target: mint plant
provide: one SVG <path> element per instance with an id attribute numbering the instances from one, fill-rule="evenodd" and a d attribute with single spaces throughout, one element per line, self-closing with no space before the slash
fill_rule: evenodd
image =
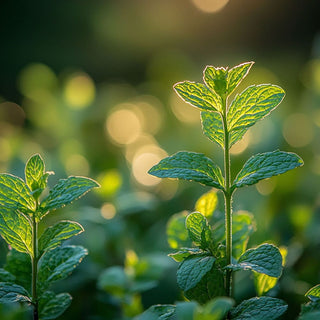
<path id="1" fill-rule="evenodd" d="M 49 290 L 51 285 L 57 281 L 65 279 L 79 264 L 88 253 L 84 247 L 69 245 L 62 246 L 62 242 L 85 231 L 79 223 L 71 221 L 60 221 L 44 230 L 41 235 L 38 231 L 38 227 L 43 218 L 51 211 L 61 208 L 86 194 L 90 190 L 99 186 L 94 180 L 83 177 L 71 176 L 66 179 L 61 179 L 49 192 L 47 196 L 41 199 L 41 194 L 47 186 L 47 178 L 54 172 L 46 172 L 44 162 L 40 155 L 36 154 L 29 159 L 25 167 L 25 181 L 18 177 L 10 174 L 0 174 L 0 234 L 9 246 L 6 264 L 0 271 L 0 303 L 16 302 L 25 303 L 33 307 L 33 320 L 54 319 L 61 315 L 69 306 L 72 298 L 68 293 L 62 293 L 56 294 Z"/>
<path id="2" fill-rule="evenodd" d="M 253 62 L 247 62 L 231 68 L 218 68 L 211 66 L 206 67 L 203 74 L 204 84 L 188 81 L 179 82 L 173 86 L 179 97 L 192 106 L 200 109 L 203 133 L 223 150 L 224 167 L 222 172 L 220 167 L 204 154 L 182 151 L 163 159 L 149 170 L 149 174 L 162 178 L 175 178 L 193 181 L 218 189 L 223 193 L 225 205 L 225 220 L 217 223 L 212 227 L 207 220 L 205 213 L 206 205 L 178 221 L 185 223 L 187 234 L 194 246 L 190 248 L 181 248 L 170 256 L 180 263 L 177 273 L 177 283 L 189 300 L 194 300 L 201 304 L 207 304 L 213 299 L 219 299 L 214 303 L 223 305 L 219 316 L 213 319 L 222 319 L 226 316 L 230 319 L 276 319 L 288 308 L 282 300 L 267 296 L 250 298 L 231 308 L 233 303 L 220 296 L 233 297 L 233 273 L 239 270 L 252 270 L 258 295 L 264 295 L 274 286 L 282 271 L 282 256 L 278 248 L 272 244 L 264 243 L 255 248 L 245 249 L 254 225 L 253 217 L 246 212 L 232 213 L 232 203 L 234 192 L 241 187 L 253 185 L 260 181 L 286 172 L 303 165 L 302 159 L 296 154 L 279 150 L 253 155 L 233 177 L 230 147 L 241 140 L 249 128 L 265 117 L 278 106 L 285 96 L 284 90 L 278 86 L 269 84 L 251 85 L 238 95 L 229 103 L 230 96 L 252 67 Z M 165 311 L 173 314 L 178 310 L 170 306 L 163 306 Z M 158 316 L 160 308 L 154 307 Z M 168 316 L 160 319 L 172 319 Z"/>

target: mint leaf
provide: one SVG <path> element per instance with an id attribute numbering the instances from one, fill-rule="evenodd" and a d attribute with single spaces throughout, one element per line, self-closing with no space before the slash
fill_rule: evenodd
<path id="1" fill-rule="evenodd" d="M 7 255 L 5 269 L 6 270 L 12 274 L 15 278 L 15 283 L 25 288 L 29 291 L 31 291 L 31 281 L 30 276 L 32 272 L 31 259 L 29 255 L 12 249 Z"/>
<path id="2" fill-rule="evenodd" d="M 169 244 L 169 245 L 172 249 L 176 249 L 180 247 L 187 247 L 191 246 L 191 242 L 189 238 L 188 231 L 186 230 L 185 223 L 186 218 L 187 214 L 187 211 L 182 211 L 182 212 L 175 214 L 171 216 L 167 224 L 166 233 L 167 231 L 167 240 Z"/>
<path id="3" fill-rule="evenodd" d="M 0 268 L 0 282 L 11 282 L 15 281 L 15 276 L 11 274 L 11 273 L 4 269 Z"/>
<path id="4" fill-rule="evenodd" d="M 281 103 L 284 97 L 285 93 L 283 89 L 277 86 L 264 84 L 262 85 L 254 85 L 247 88 L 240 94 L 235 97 L 230 106 L 227 116 L 228 130 L 231 132 L 240 130 L 244 131 L 236 138 L 240 140 L 245 132 L 244 129 L 247 129 L 255 124 L 259 120 L 266 116 Z"/>
<path id="5" fill-rule="evenodd" d="M 192 106 L 198 108 L 202 110 L 211 111 L 217 111 L 222 112 L 222 105 L 221 98 L 214 92 L 213 92 L 203 84 L 187 81 L 183 81 L 185 82 L 180 82 L 174 85 L 174 89 L 179 96 L 186 102 Z"/>
<path id="6" fill-rule="evenodd" d="M 281 174 L 300 166 L 303 165 L 303 160 L 297 155 L 293 153 L 276 150 L 276 151 L 258 154 L 251 157 L 245 164 L 237 176 L 233 183 L 232 188 L 239 188 L 246 185 L 250 185 L 254 184 L 263 179 L 269 178 L 273 176 Z"/>
<path id="7" fill-rule="evenodd" d="M 64 207 L 66 205 L 71 203 L 75 200 L 81 197 L 93 188 L 99 187 L 98 183 L 93 180 L 89 178 L 75 176 L 71 176 L 66 179 L 62 179 L 50 190 L 49 195 L 45 198 L 41 204 L 41 208 L 44 213 L 49 210 L 53 210 Z"/>
<path id="8" fill-rule="evenodd" d="M 203 255 L 203 254 L 201 255 L 193 255 L 185 259 L 179 266 L 177 272 L 177 281 L 180 288 L 184 291 L 186 291 L 196 286 L 201 280 L 205 275 L 207 273 L 211 270 L 216 259 L 212 256 Z"/>
<path id="9" fill-rule="evenodd" d="M 217 144 L 223 148 L 224 148 L 224 140 L 225 142 L 224 133 L 224 129 L 223 124 L 220 113 L 202 111 L 201 114 L 201 121 L 203 133 L 212 141 L 217 143 Z"/>
<path id="10" fill-rule="evenodd" d="M 306 296 L 311 300 L 314 300 L 316 297 L 316 299 L 320 299 L 320 284 L 319 284 L 315 286 L 310 289 L 305 295 Z"/>
<path id="11" fill-rule="evenodd" d="M 33 191 L 39 188 L 39 183 L 41 179 L 45 172 L 45 166 L 43 160 L 39 154 L 35 154 L 37 155 L 32 156 L 28 161 L 25 168 L 25 176 L 26 182 L 29 188 Z"/>
<path id="12" fill-rule="evenodd" d="M 196 202 L 195 206 L 195 210 L 199 212 L 204 216 L 209 219 L 213 214 L 213 213 L 217 206 L 218 202 L 218 198 L 217 194 L 215 190 L 211 190 L 211 191 L 204 193 L 201 197 L 200 196 Z"/>
<path id="13" fill-rule="evenodd" d="M 8 209 L 13 209 L 13 210 L 17 209 L 23 213 L 27 213 L 34 212 L 36 208 L 36 204 L 35 201 L 31 195 L 30 191 L 22 179 L 13 175 L 9 174 L 0 174 L 0 206 L 6 207 Z"/>
<path id="14" fill-rule="evenodd" d="M 279 299 L 264 296 L 259 298 L 252 298 L 248 300 L 245 300 L 236 307 L 231 310 L 231 319 L 236 320 L 253 320 L 251 319 L 260 320 L 272 320 L 276 319 L 282 315 L 287 309 L 287 304 L 283 301 Z"/>
<path id="15" fill-rule="evenodd" d="M 161 160 L 158 164 L 154 166 L 149 170 L 149 174 L 156 176 L 160 178 L 175 178 L 194 181 L 202 184 L 220 189 L 223 189 L 224 181 L 220 168 L 216 165 L 213 161 L 202 154 L 198 153 L 181 151 Z"/>
<path id="16" fill-rule="evenodd" d="M 61 293 L 56 295 L 55 293 L 50 291 L 45 291 L 41 296 L 39 300 L 39 316 L 41 320 L 48 320 L 55 319 L 64 313 L 65 310 L 70 306 L 72 299 L 72 297 L 67 293 Z"/>
<path id="17" fill-rule="evenodd" d="M 177 308 L 173 305 L 156 305 L 152 306 L 140 315 L 135 317 L 134 320 L 176 320 L 175 315 L 175 308 Z"/>
<path id="18" fill-rule="evenodd" d="M 88 253 L 87 249 L 80 246 L 67 246 L 63 247 L 59 247 L 45 252 L 43 256 L 40 259 L 38 265 L 38 279 L 39 285 L 42 290 L 47 288 L 52 283 L 65 278 L 79 265 L 82 260 Z"/>
<path id="19" fill-rule="evenodd" d="M 196 309 L 194 316 L 194 320 L 223 320 L 234 305 L 234 301 L 230 298 L 226 297 L 220 297 L 212 300 L 207 303 L 202 307 Z"/>
<path id="20" fill-rule="evenodd" d="M 29 294 L 23 287 L 13 283 L 9 282 L 0 282 L 0 303 L 24 302 L 26 302 L 30 303 L 31 299 Z"/>
<path id="21" fill-rule="evenodd" d="M 9 209 L 0 205 L 0 233 L 4 240 L 13 248 L 21 252 L 32 254 L 32 230 L 31 225 L 27 217 L 13 209 Z"/>
<path id="22" fill-rule="evenodd" d="M 232 68 L 228 71 L 228 86 L 227 91 L 228 95 L 230 95 L 246 76 L 249 72 L 254 62 L 247 62 L 236 66 Z"/>
<path id="23" fill-rule="evenodd" d="M 227 68 L 219 67 L 207 66 L 204 71 L 204 81 L 208 87 L 218 94 L 219 96 L 226 97 L 227 93 L 227 80 L 228 72 Z"/>
<path id="24" fill-rule="evenodd" d="M 194 213 L 189 214 L 186 219 L 186 228 L 187 228 L 190 239 L 198 246 L 203 249 L 207 248 L 210 242 L 211 238 L 211 231 L 207 220 L 201 213 L 197 212 L 192 212 Z"/>
<path id="25" fill-rule="evenodd" d="M 99 288 L 116 296 L 123 296 L 128 290 L 130 285 L 128 276 L 126 274 L 123 268 L 123 267 L 118 266 L 114 266 L 104 270 L 100 275 L 98 279 L 98 286 Z"/>
<path id="26" fill-rule="evenodd" d="M 240 270 L 238 269 L 247 270 L 251 270 L 268 275 L 269 276 L 278 278 L 281 274 L 282 270 L 282 258 L 281 254 L 279 250 L 276 246 L 269 244 L 262 244 L 256 248 L 247 250 L 246 252 L 242 254 L 238 261 L 238 263 L 230 266 L 227 266 L 235 270 Z"/>
<path id="27" fill-rule="evenodd" d="M 194 320 L 194 314 L 196 310 L 199 306 L 195 301 L 184 301 L 182 302 L 177 302 L 176 305 L 176 320 Z"/>
<path id="28" fill-rule="evenodd" d="M 70 221 L 61 221 L 52 226 L 47 228 L 41 236 L 39 240 L 39 250 L 40 252 L 49 250 L 61 245 L 64 240 L 68 239 L 73 236 L 77 235 L 83 232 L 84 230 L 82 226 L 79 223 Z"/>
<path id="29" fill-rule="evenodd" d="M 175 260 L 176 262 L 180 262 L 184 260 L 188 257 L 192 255 L 199 254 L 203 252 L 201 249 L 197 248 L 180 248 L 182 249 L 178 251 L 173 253 L 168 254 L 168 256 Z"/>
<path id="30" fill-rule="evenodd" d="M 256 291 L 258 296 L 262 296 L 263 295 L 273 288 L 274 288 L 278 281 L 278 278 L 276 277 L 271 277 L 265 274 L 259 273 L 254 272 L 254 283 Z"/>
<path id="31" fill-rule="evenodd" d="M 320 311 L 310 311 L 305 313 L 300 316 L 299 316 L 298 320 L 319 320 L 320 318 Z"/>
<path id="32" fill-rule="evenodd" d="M 224 284 L 224 276 L 222 271 L 214 267 L 210 271 L 206 273 L 198 283 L 192 288 L 184 292 L 185 297 L 190 300 L 195 300 L 202 304 L 206 303 L 216 297 L 222 296 L 226 295 Z"/>

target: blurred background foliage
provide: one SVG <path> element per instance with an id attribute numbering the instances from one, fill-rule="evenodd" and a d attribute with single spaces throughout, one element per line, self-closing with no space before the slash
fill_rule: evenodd
<path id="1" fill-rule="evenodd" d="M 222 154 L 201 132 L 199 112 L 177 98 L 172 89 L 173 83 L 184 80 L 201 81 L 202 71 L 206 65 L 231 66 L 250 60 L 257 62 L 239 90 L 253 83 L 271 83 L 281 85 L 286 91 L 286 99 L 267 119 L 250 129 L 243 140 L 232 148 L 233 176 L 251 154 L 279 149 L 298 153 L 305 161 L 304 168 L 261 182 L 255 187 L 244 188 L 235 194 L 234 210 L 248 210 L 254 214 L 258 226 L 248 246 L 253 246 L 267 240 L 288 248 L 287 265 L 277 290 L 277 295 L 289 302 L 289 309 L 284 319 L 292 319 L 299 313 L 299 304 L 307 300 L 302 296 L 311 287 L 320 282 L 320 216 L 320 44 L 319 1 L 219 0 L 174 0 L 150 1 L 146 0 L 46 1 L 14 1 L 1 2 L 0 19 L 1 45 L 0 66 L 0 172 L 8 172 L 22 176 L 25 161 L 37 151 L 44 157 L 48 169 L 57 173 L 48 180 L 51 185 L 68 175 L 86 175 L 98 180 L 102 187 L 75 204 L 55 213 L 46 219 L 47 226 L 62 217 L 75 219 L 84 225 L 86 232 L 72 241 L 87 246 L 90 254 L 70 279 L 57 284 L 56 291 L 70 291 L 74 299 L 70 308 L 60 319 L 122 319 L 133 316 L 152 304 L 171 303 L 182 299 L 176 284 L 176 265 L 167 255 L 171 251 L 166 238 L 166 223 L 174 213 L 193 209 L 197 198 L 209 189 L 192 183 L 158 179 L 147 174 L 148 169 L 162 158 L 179 150 L 187 150 L 204 153 L 222 165 Z M 19 306 L 1 305 L 0 319 L 27 319 Z M 254 296 L 253 287 L 240 275 L 237 279 L 240 290 L 236 290 L 236 298 Z M 4 241 L 0 240 L 0 265 L 4 264 L 7 251 Z M 218 196 L 217 215 L 223 211 L 222 197 Z"/>

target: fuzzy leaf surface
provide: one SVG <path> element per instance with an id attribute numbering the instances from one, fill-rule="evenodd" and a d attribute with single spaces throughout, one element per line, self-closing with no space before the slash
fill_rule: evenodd
<path id="1" fill-rule="evenodd" d="M 227 94 L 230 95 L 246 76 L 249 72 L 254 62 L 247 62 L 236 66 L 228 70 L 227 85 Z"/>
<path id="2" fill-rule="evenodd" d="M 180 288 L 184 291 L 186 291 L 196 286 L 201 280 L 211 269 L 216 259 L 212 256 L 202 255 L 192 255 L 184 260 L 179 266 L 177 272 L 177 282 Z"/>
<path id="3" fill-rule="evenodd" d="M 67 293 L 61 293 L 56 295 L 55 293 L 50 291 L 45 291 L 41 296 L 39 300 L 39 316 L 41 320 L 49 320 L 58 318 L 58 317 L 64 313 L 66 309 L 70 306 L 72 299 L 71 295 Z"/>
<path id="4" fill-rule="evenodd" d="M 74 176 L 71 176 L 66 179 L 62 179 L 50 190 L 49 195 L 45 198 L 41 204 L 41 208 L 43 212 L 56 209 L 61 208 L 71 203 L 75 200 L 81 197 L 93 188 L 99 187 L 98 183 L 91 179 L 90 178 Z"/>
<path id="5" fill-rule="evenodd" d="M 187 81 L 183 81 L 178 83 L 174 85 L 174 89 L 179 96 L 186 102 L 192 106 L 198 108 L 202 110 L 211 111 L 222 111 L 221 97 L 214 92 L 213 92 L 207 87 L 204 84 Z"/>
<path id="6" fill-rule="evenodd" d="M 192 212 L 194 213 L 189 214 L 186 219 L 186 227 L 188 231 L 190 239 L 198 246 L 202 248 L 202 249 L 206 249 L 211 239 L 211 231 L 207 220 L 201 213 L 197 212 Z"/>
<path id="7" fill-rule="evenodd" d="M 277 107 L 283 99 L 285 94 L 284 90 L 278 86 L 272 85 L 262 84 L 264 85 L 255 85 L 251 86 L 246 89 L 241 93 L 235 97 L 230 106 L 227 116 L 228 130 L 231 131 L 235 131 L 241 129 L 247 129 L 255 124 L 259 120 L 263 118 L 268 115 L 271 111 Z"/>
<path id="8" fill-rule="evenodd" d="M 29 302 L 32 300 L 31 299 L 28 292 L 21 286 L 10 282 L 0 282 L 0 303 L 24 302 Z"/>
<path id="9" fill-rule="evenodd" d="M 87 249 L 80 246 L 66 246 L 64 247 L 58 247 L 52 250 L 46 251 L 39 261 L 38 266 L 38 278 L 39 284 L 41 289 L 45 289 L 52 283 L 56 281 L 61 280 L 65 278 L 79 265 L 82 260 L 88 253 Z"/>
<path id="10" fill-rule="evenodd" d="M 272 320 L 276 319 L 282 315 L 287 309 L 287 304 L 282 300 L 270 297 L 265 296 L 258 298 L 252 298 L 248 300 L 245 300 L 236 307 L 231 310 L 231 320 L 251 320 L 253 319 L 258 320 Z"/>
<path id="11" fill-rule="evenodd" d="M 46 229 L 39 239 L 39 250 L 40 252 L 48 250 L 55 248 L 60 245 L 63 241 L 68 239 L 73 236 L 77 235 L 84 231 L 83 227 L 79 223 L 70 221 L 61 221 Z"/>
<path id="12" fill-rule="evenodd" d="M 222 121 L 221 116 L 219 113 L 201 111 L 201 121 L 203 133 L 212 141 L 217 143 L 221 148 L 224 148 L 224 130 Z"/>
<path id="13" fill-rule="evenodd" d="M 156 305 L 152 306 L 140 315 L 136 316 L 133 320 L 176 320 L 175 313 L 175 308 L 177 308 L 173 305 Z"/>
<path id="14" fill-rule="evenodd" d="M 35 154 L 37 155 L 32 156 L 28 161 L 25 168 L 25 176 L 26 182 L 29 188 L 33 191 L 39 188 L 39 183 L 41 179 L 44 174 L 45 166 L 43 160 L 39 154 Z"/>
<path id="15" fill-rule="evenodd" d="M 303 165 L 303 160 L 297 155 L 293 153 L 276 150 L 276 151 L 258 154 L 253 156 L 246 162 L 234 181 L 232 188 L 238 188 L 242 187 L 246 185 L 251 185 L 256 183 L 264 179 L 284 173 L 295 168 Z"/>
<path id="16" fill-rule="evenodd" d="M 22 213 L 15 210 L 0 206 L 0 233 L 4 240 L 13 248 L 21 252 L 32 253 L 32 229 L 29 221 L 27 217 Z"/>
<path id="17" fill-rule="evenodd" d="M 316 298 L 316 299 L 320 299 L 320 284 L 319 284 L 315 286 L 310 289 L 305 295 L 306 296 L 310 299 L 312 300 Z"/>
<path id="18" fill-rule="evenodd" d="M 227 87 L 228 83 L 227 82 L 228 72 L 227 68 L 219 67 L 207 66 L 204 71 L 204 75 L 203 77 L 206 84 L 206 85 L 220 96 L 226 96 L 227 92 Z"/>
<path id="19" fill-rule="evenodd" d="M 202 184 L 220 189 L 223 189 L 224 181 L 220 168 L 210 159 L 205 156 L 205 155 L 198 153 L 181 151 L 161 160 L 158 164 L 154 166 L 149 170 L 149 174 L 153 175 L 160 178 L 175 178 L 194 181 Z"/>
<path id="20" fill-rule="evenodd" d="M 20 178 L 10 174 L 0 174 L 0 206 L 3 206 L 9 209 L 18 210 L 24 213 L 29 213 L 35 211 L 36 205 L 35 201 L 31 195 L 30 191 L 24 181 Z"/>
<path id="21" fill-rule="evenodd" d="M 243 253 L 239 259 L 237 264 L 229 266 L 236 271 L 240 269 L 245 270 L 251 270 L 268 275 L 268 276 L 277 278 L 280 277 L 282 270 L 282 258 L 281 254 L 279 250 L 276 246 L 269 244 L 262 244 L 256 248 L 247 250 L 245 253 Z"/>

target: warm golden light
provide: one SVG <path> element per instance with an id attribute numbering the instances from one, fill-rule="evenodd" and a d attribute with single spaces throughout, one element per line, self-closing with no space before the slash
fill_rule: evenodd
<path id="1" fill-rule="evenodd" d="M 251 140 L 251 135 L 250 131 L 247 131 L 241 140 L 233 145 L 230 150 L 230 153 L 234 155 L 240 154 L 241 153 L 245 151 L 249 144 Z"/>
<path id="2" fill-rule="evenodd" d="M 261 195 L 267 195 L 271 194 L 274 190 L 276 186 L 276 177 L 271 178 L 273 179 L 268 179 L 259 181 L 256 185 L 256 188 Z"/>
<path id="3" fill-rule="evenodd" d="M 70 108 L 75 109 L 82 109 L 89 106 L 93 101 L 95 97 L 95 87 L 93 81 L 87 74 L 83 73 L 78 73 L 71 76 L 67 81 L 64 90 L 64 96 L 67 103 Z"/>
<path id="4" fill-rule="evenodd" d="M 142 134 L 132 143 L 127 145 L 125 151 L 125 156 L 127 161 L 131 163 L 138 150 L 147 145 L 156 145 L 157 143 L 155 139 L 152 135 L 148 134 Z"/>
<path id="5" fill-rule="evenodd" d="M 73 154 L 69 156 L 68 156 L 65 162 L 65 169 L 67 174 L 70 175 L 76 175 L 85 176 L 89 175 L 90 169 L 89 163 L 88 162 L 85 157 L 79 154 Z"/>
<path id="6" fill-rule="evenodd" d="M 192 0 L 193 4 L 200 10 L 207 13 L 212 13 L 217 12 L 223 9 L 229 1 L 230 0 Z"/>
<path id="7" fill-rule="evenodd" d="M 108 220 L 113 219 L 115 217 L 116 213 L 116 209 L 113 204 L 109 203 L 104 203 L 101 208 L 100 212 L 101 212 L 102 217 Z"/>
<path id="8" fill-rule="evenodd" d="M 110 115 L 107 119 L 106 124 L 106 128 L 109 135 L 113 142 L 121 145 L 125 145 L 131 143 L 135 141 L 142 131 L 142 126 L 141 122 L 139 118 L 135 112 L 131 110 L 123 108 L 124 109 L 119 109 L 110 114 Z"/>
<path id="9" fill-rule="evenodd" d="M 199 109 L 197 109 L 187 104 L 182 100 L 175 94 L 172 94 L 171 98 L 170 99 L 170 104 L 172 111 L 176 117 L 176 118 L 182 122 L 189 124 L 199 124 L 200 122 L 200 114 Z"/>

